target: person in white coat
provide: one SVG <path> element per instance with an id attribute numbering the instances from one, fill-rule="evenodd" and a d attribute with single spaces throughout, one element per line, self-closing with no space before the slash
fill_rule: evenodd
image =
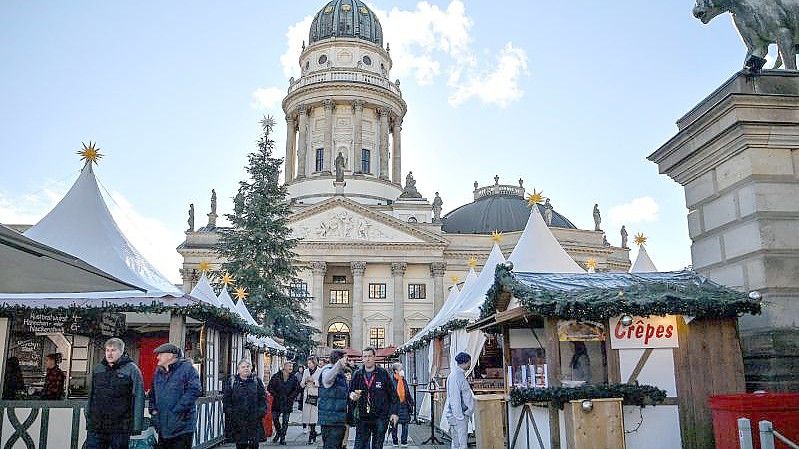
<path id="1" fill-rule="evenodd" d="M 445 411 L 445 415 L 450 425 L 451 449 L 467 449 L 468 428 L 468 424 L 474 412 L 474 397 L 473 392 L 466 378 L 466 372 L 469 368 L 471 364 L 471 356 L 465 352 L 461 352 L 454 357 L 457 365 L 451 372 L 447 379 L 447 399 L 448 405 Z"/>
<path id="2" fill-rule="evenodd" d="M 302 412 L 302 423 L 310 428 L 308 444 L 315 443 L 318 435 L 316 429 L 316 425 L 318 421 L 318 403 L 320 380 L 321 371 L 318 366 L 318 360 L 314 355 L 307 359 L 307 368 L 304 372 L 301 382 L 301 386 L 304 390 L 305 403 Z"/>

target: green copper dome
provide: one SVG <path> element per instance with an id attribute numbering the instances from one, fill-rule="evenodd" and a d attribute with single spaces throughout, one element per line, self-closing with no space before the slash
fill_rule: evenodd
<path id="1" fill-rule="evenodd" d="M 326 39 L 336 37 L 362 39 L 383 47 L 383 37 L 382 28 L 379 21 L 371 9 L 359 0 L 332 0 L 317 13 L 312 22 L 309 34 L 309 44 Z"/>

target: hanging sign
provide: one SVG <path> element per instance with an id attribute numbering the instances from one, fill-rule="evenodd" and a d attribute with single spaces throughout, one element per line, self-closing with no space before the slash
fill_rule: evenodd
<path id="1" fill-rule="evenodd" d="M 631 326 L 623 326 L 620 317 L 610 318 L 611 349 L 668 348 L 674 348 L 678 347 L 676 320 L 674 315 L 662 317 L 657 316 L 647 317 L 634 317 Z"/>
<path id="2" fill-rule="evenodd" d="M 120 313 L 103 313 L 96 319 L 90 320 L 77 314 L 57 313 L 45 313 L 40 311 L 32 310 L 23 312 L 15 316 L 13 327 L 14 332 L 30 334 L 53 334 L 60 333 L 64 334 L 85 335 L 117 336 L 124 332 L 125 326 L 125 316 Z"/>

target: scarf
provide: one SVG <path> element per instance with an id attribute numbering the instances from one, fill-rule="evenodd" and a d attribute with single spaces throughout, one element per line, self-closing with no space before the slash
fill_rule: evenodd
<path id="1" fill-rule="evenodd" d="M 398 374 L 400 373 L 395 373 L 394 376 L 397 382 L 397 393 L 399 398 L 399 402 L 402 403 L 406 402 L 405 389 L 405 381 L 403 377 Z"/>

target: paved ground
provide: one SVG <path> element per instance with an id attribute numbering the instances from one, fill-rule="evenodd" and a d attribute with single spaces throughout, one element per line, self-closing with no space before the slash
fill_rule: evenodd
<path id="1" fill-rule="evenodd" d="M 295 449 L 301 448 L 308 449 L 316 449 L 322 447 L 321 437 L 317 438 L 317 445 L 311 445 L 307 444 L 308 434 L 303 432 L 300 422 L 300 413 L 296 411 L 291 415 L 290 425 L 287 434 L 286 440 L 287 444 L 285 447 Z M 411 424 L 409 431 L 409 449 L 442 449 L 449 448 L 449 440 L 445 440 L 443 444 L 439 445 L 427 445 L 421 446 L 420 443 L 426 440 L 430 435 L 430 428 L 429 424 L 421 424 L 417 425 Z M 354 428 L 350 428 L 347 447 L 352 449 L 355 436 Z M 279 448 L 280 446 L 271 442 L 271 437 L 269 442 L 261 443 L 260 448 L 265 449 L 270 447 Z M 393 449 L 390 435 L 387 434 L 385 449 Z M 226 444 L 219 447 L 223 449 L 230 449 L 235 448 L 235 444 Z M 437 432 L 437 438 L 442 439 L 440 433 Z"/>

